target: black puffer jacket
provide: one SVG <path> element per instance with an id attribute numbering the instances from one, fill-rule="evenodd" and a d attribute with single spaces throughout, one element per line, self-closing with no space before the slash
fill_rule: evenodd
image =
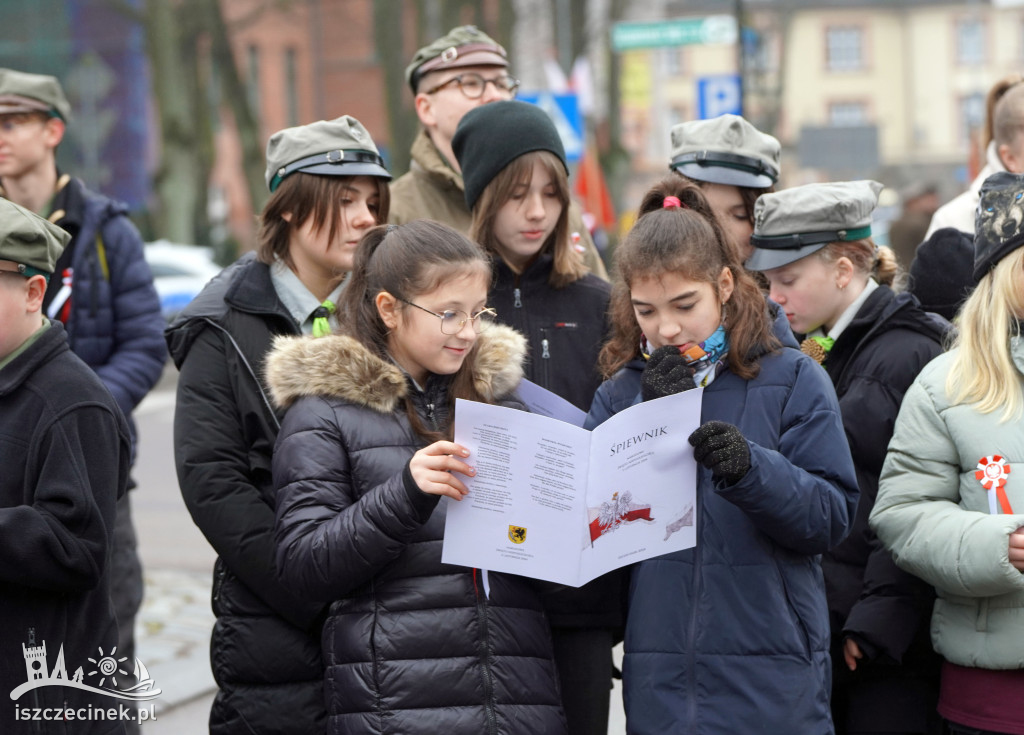
<path id="1" fill-rule="evenodd" d="M 935 592 L 921 580 L 897 568 L 866 522 L 877 496 L 879 476 L 903 396 L 921 369 L 941 352 L 941 341 L 950 324 L 940 317 L 923 311 L 914 297 L 907 293 L 895 294 L 888 286 L 879 286 L 868 298 L 829 352 L 824 365 L 835 386 L 861 492 L 853 527 L 847 539 L 824 555 L 823 561 L 833 637 L 833 664 L 836 670 L 836 685 L 841 688 L 845 681 L 895 677 L 887 686 L 884 705 L 851 702 L 858 726 L 867 726 L 880 711 L 893 718 L 895 709 L 920 707 L 920 697 L 899 689 L 904 679 L 937 674 L 928 639 L 928 623 Z M 842 659 L 842 639 L 852 635 L 870 660 L 864 660 L 851 675 Z M 920 718 L 908 713 L 909 719 L 890 720 L 906 725 L 897 729 L 916 732 Z M 905 664 L 899 672 L 892 667 L 899 661 Z"/>
<path id="2" fill-rule="evenodd" d="M 211 665 L 219 688 L 210 714 L 211 735 L 266 733 L 324 733 L 326 726 L 319 638 L 325 606 L 299 600 L 278 582 L 274 561 L 271 455 L 280 425 L 261 378 L 264 360 L 275 334 L 299 334 L 299 329 L 276 295 L 267 266 L 248 254 L 215 278 L 166 331 L 167 343 L 180 374 L 175 419 L 175 456 L 181 492 L 194 521 L 218 553 L 214 575 L 213 608 L 217 618 L 211 644 Z"/>
<path id="3" fill-rule="evenodd" d="M 425 442 L 412 431 L 400 398 L 409 391 L 425 425 L 443 426 L 449 378 L 431 375 L 423 392 L 416 391 L 397 367 L 376 357 L 349 337 L 334 336 L 317 339 L 282 340 L 268 362 L 268 379 L 278 403 L 289 407 L 273 458 L 277 500 L 277 561 L 281 577 L 296 593 L 313 600 L 333 600 L 322 641 L 326 669 L 325 689 L 331 734 L 482 735 L 565 732 L 548 627 L 538 599 L 527 579 L 511 575 L 489 573 L 489 598 L 478 571 L 440 563 L 446 504 L 418 489 L 407 471 L 409 459 Z M 506 327 L 494 326 L 479 338 L 476 385 L 489 401 L 509 397 L 520 379 L 524 345 L 522 337 Z"/>

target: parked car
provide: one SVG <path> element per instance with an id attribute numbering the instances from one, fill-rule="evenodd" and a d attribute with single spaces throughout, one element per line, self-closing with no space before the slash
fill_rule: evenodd
<path id="1" fill-rule="evenodd" d="M 145 256 L 153 275 L 155 287 L 160 299 L 162 312 L 168 323 L 197 295 L 211 278 L 221 271 L 221 267 L 214 262 L 212 249 L 208 247 L 178 244 L 162 240 L 145 245 Z"/>

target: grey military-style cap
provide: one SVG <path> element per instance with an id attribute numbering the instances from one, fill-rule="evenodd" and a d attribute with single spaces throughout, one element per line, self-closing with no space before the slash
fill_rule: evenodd
<path id="1" fill-rule="evenodd" d="M 879 192 L 884 188 L 879 182 L 870 180 L 812 184 L 761 195 L 755 203 L 754 212 L 755 223 L 751 243 L 756 248 L 744 265 L 748 270 L 763 271 L 787 265 L 820 250 L 830 243 L 865 239 L 871 236 L 871 215 L 877 204 Z"/>
<path id="2" fill-rule="evenodd" d="M 57 78 L 52 76 L 28 73 L 5 68 L 0 70 L 0 114 L 8 114 L 32 112 L 44 112 L 54 117 L 58 117 L 67 122 L 70 117 L 70 105 Z"/>
<path id="3" fill-rule="evenodd" d="M 473 66 L 491 66 L 508 67 L 507 53 L 503 47 L 475 26 L 466 25 L 454 28 L 449 33 L 417 51 L 405 72 L 406 79 L 415 95 L 420 80 L 424 75 L 432 71 L 443 70 Z"/>
<path id="4" fill-rule="evenodd" d="M 350 116 L 343 116 L 330 121 L 319 121 L 307 125 L 289 128 L 274 133 L 268 141 L 266 153 L 267 165 L 265 177 L 269 190 L 273 193 L 287 176 L 297 172 L 316 175 L 339 176 L 369 176 L 391 179 L 377 148 L 368 132 L 359 121 Z"/>
<path id="5" fill-rule="evenodd" d="M 42 275 L 48 278 L 54 271 L 57 260 L 72 237 L 65 230 L 28 210 L 4 198 L 0 198 L 0 271 L 17 273 L 24 276 Z"/>
<path id="6" fill-rule="evenodd" d="M 756 129 L 753 125 L 740 116 L 727 114 L 713 119 L 689 121 L 675 125 L 671 131 L 671 153 L 670 168 L 692 180 L 752 188 L 767 188 L 775 184 L 779 178 L 781 147 L 777 139 Z"/>

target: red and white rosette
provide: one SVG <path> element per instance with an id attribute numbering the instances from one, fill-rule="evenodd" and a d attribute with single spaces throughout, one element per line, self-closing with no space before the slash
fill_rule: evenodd
<path id="1" fill-rule="evenodd" d="M 997 503 L 1003 514 L 1013 514 L 1012 509 L 1005 491 L 1006 481 L 1011 469 L 1007 461 L 1001 455 L 990 455 L 980 459 L 974 476 L 989 493 L 989 499 L 990 513 L 997 514 Z"/>

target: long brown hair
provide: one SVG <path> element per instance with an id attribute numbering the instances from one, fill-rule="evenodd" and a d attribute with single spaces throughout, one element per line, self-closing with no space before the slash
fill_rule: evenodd
<path id="1" fill-rule="evenodd" d="M 473 221 L 470 233 L 471 238 L 482 245 L 492 255 L 500 256 L 500 244 L 494 234 L 494 225 L 500 209 L 509 201 L 517 187 L 530 184 L 535 162 L 541 162 L 550 175 L 562 210 L 554 230 L 544 243 L 539 253 L 553 255 L 553 268 L 548 282 L 555 288 L 561 288 L 585 276 L 588 271 L 583 261 L 573 248 L 569 238 L 568 213 L 570 201 L 568 178 L 561 160 L 549 151 L 532 151 L 516 158 L 488 183 L 473 209 Z"/>
<path id="2" fill-rule="evenodd" d="M 433 290 L 446 280 L 473 272 L 481 272 L 490 283 L 491 269 L 490 260 L 480 247 L 452 228 L 429 220 L 415 220 L 404 225 L 379 226 L 367 231 L 355 251 L 353 268 L 342 294 L 339 305 L 341 332 L 355 339 L 372 353 L 389 362 L 387 338 L 389 331 L 378 311 L 375 300 L 379 293 L 386 292 L 399 299 L 400 309 L 410 308 L 404 303 Z M 404 399 L 406 413 L 414 431 L 428 441 L 451 438 L 455 398 L 484 401 L 473 381 L 479 341 L 477 341 L 454 376 L 448 396 L 448 422 L 442 431 L 431 431 L 424 426 L 409 396 Z"/>
<path id="3" fill-rule="evenodd" d="M 343 209 L 340 202 L 353 177 L 308 174 L 299 172 L 284 179 L 268 200 L 259 218 L 260 226 L 257 238 L 257 259 L 269 265 L 279 258 L 291 267 L 292 263 L 289 251 L 291 232 L 303 226 L 311 216 L 314 229 L 319 232 L 324 226 L 328 227 L 328 237 L 332 242 L 343 222 Z M 381 177 L 373 177 L 377 187 L 378 203 L 376 218 L 377 223 L 386 222 L 389 214 L 390 194 L 387 180 Z M 284 220 L 285 213 L 291 213 L 290 221 Z"/>
<path id="4" fill-rule="evenodd" d="M 735 248 L 725 235 L 699 187 L 672 173 L 646 193 L 640 208 L 637 222 L 617 248 L 614 255 L 615 277 L 609 310 L 612 323 L 612 336 L 600 353 L 599 364 L 605 377 L 610 377 L 639 354 L 641 332 L 630 297 L 630 285 L 639 279 L 656 278 L 665 272 L 676 272 L 693 281 L 711 283 L 717 293 L 719 275 L 728 267 L 734 282 L 734 291 L 724 306 L 724 322 L 730 341 L 728 360 L 730 371 L 745 379 L 751 379 L 759 373 L 758 356 L 781 346 L 771 330 L 765 299 L 758 285 L 741 264 Z M 677 197 L 684 207 L 664 208 L 664 202 L 667 196 Z"/>

